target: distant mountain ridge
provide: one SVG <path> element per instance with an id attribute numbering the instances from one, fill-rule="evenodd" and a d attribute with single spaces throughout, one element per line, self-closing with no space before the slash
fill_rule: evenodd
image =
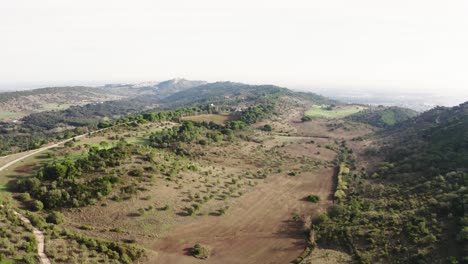
<path id="1" fill-rule="evenodd" d="M 293 96 L 311 100 L 319 104 L 337 104 L 340 102 L 309 92 L 296 92 L 283 87 L 272 85 L 255 85 L 233 82 L 215 82 L 193 87 L 173 94 L 163 99 L 162 102 L 167 104 L 184 105 L 190 104 L 194 102 L 203 103 L 229 100 L 233 102 L 237 100 L 247 100 L 262 96 L 268 96 L 272 97 L 279 96 Z"/>
<path id="2" fill-rule="evenodd" d="M 179 78 L 158 82 L 149 82 L 134 84 L 110 84 L 99 87 L 73 86 L 67 87 L 51 87 L 12 92 L 6 92 L 0 93 L 0 119 L 19 117 L 33 113 L 51 110 L 60 110 L 65 109 L 71 106 L 78 106 L 93 103 L 101 103 L 106 101 L 127 100 L 135 100 L 148 102 L 148 99 L 154 101 L 168 96 L 174 93 L 186 90 L 196 86 L 202 85 L 208 83 L 203 81 L 192 81 Z"/>
<path id="3" fill-rule="evenodd" d="M 137 96 L 143 94 L 149 94 L 156 95 L 159 97 L 164 97 L 174 93 L 195 87 L 201 85 L 207 84 L 207 81 L 195 81 L 189 80 L 182 78 L 175 78 L 173 79 L 167 80 L 159 82 L 151 82 L 134 83 L 126 84 L 108 84 L 103 87 L 105 90 L 110 91 L 114 93 L 129 93 L 134 96 Z"/>
<path id="4" fill-rule="evenodd" d="M 105 90 L 98 88 L 77 86 L 75 87 L 52 87 L 21 91 L 0 93 L 0 113 L 7 113 L 16 114 L 20 116 L 29 114 L 34 112 L 38 112 L 50 110 L 57 110 L 64 109 L 72 105 L 82 105 L 92 103 L 99 103 L 105 101 L 122 99 L 122 97 L 118 95 L 107 93 Z"/>

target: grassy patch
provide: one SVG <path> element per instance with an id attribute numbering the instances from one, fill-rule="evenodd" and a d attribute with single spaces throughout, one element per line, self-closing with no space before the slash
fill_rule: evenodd
<path id="1" fill-rule="evenodd" d="M 77 104 L 64 104 L 52 103 L 48 103 L 46 104 L 42 104 L 41 106 L 42 110 L 63 110 L 68 108 L 72 106 Z"/>
<path id="2" fill-rule="evenodd" d="M 332 107 L 325 105 L 313 105 L 309 110 L 304 113 L 305 116 L 314 117 L 337 118 L 342 118 L 359 112 L 368 108 L 365 107 L 353 105 L 347 106 L 340 106 Z"/>
<path id="3" fill-rule="evenodd" d="M 15 118 L 19 118 L 23 116 L 22 114 L 13 112 L 0 112 L 0 119 Z"/>

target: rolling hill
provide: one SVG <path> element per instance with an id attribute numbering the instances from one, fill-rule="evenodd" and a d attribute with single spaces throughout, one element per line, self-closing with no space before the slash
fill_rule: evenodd
<path id="1" fill-rule="evenodd" d="M 131 89 L 135 96 L 125 99 L 81 106 L 72 106 L 67 109 L 30 114 L 19 123 L 0 123 L 0 146 L 3 154 L 29 149 L 82 134 L 83 136 L 33 154 L 16 163 L 10 161 L 25 153 L 17 153 L 0 159 L 0 164 L 13 164 L 0 172 L 0 194 L 6 196 L 4 206 L 18 211 L 30 219 L 33 225 L 45 233 L 46 255 L 56 263 L 69 263 L 74 258 L 103 263 L 219 263 L 291 263 L 463 263 L 466 259 L 468 237 L 467 232 L 468 102 L 455 107 L 438 107 L 418 115 L 410 110 L 393 107 L 379 107 L 364 110 L 360 105 L 348 105 L 311 93 L 300 93 L 272 85 L 252 85 L 230 82 L 205 83 L 171 79 L 165 82 L 110 86 L 102 88 L 115 95 Z M 34 258 L 35 243 L 29 228 L 17 228 L 12 213 L 2 207 L 0 211 L 0 232 L 14 239 L 1 241 L 11 250 L 0 251 L 0 258 Z M 304 114 L 319 105 L 325 113 L 304 121 Z M 27 238 L 27 243 L 18 243 L 19 236 Z M 332 110 L 347 113 L 329 115 Z"/>
<path id="2" fill-rule="evenodd" d="M 407 108 L 397 107 L 388 107 L 380 106 L 378 107 L 371 107 L 366 110 L 360 112 L 347 117 L 348 120 L 369 124 L 376 127 L 383 128 L 387 128 L 395 125 L 414 117 L 418 114 L 416 111 Z"/>
<path id="3" fill-rule="evenodd" d="M 122 96 L 111 94 L 102 89 L 87 87 L 54 87 L 52 88 L 44 88 L 25 91 L 10 92 L 0 93 L 0 113 L 10 113 L 14 116 L 23 116 L 31 113 L 43 111 L 64 109 L 74 105 L 82 105 L 120 99 Z"/>
<path id="4" fill-rule="evenodd" d="M 320 245 L 327 247 L 339 247 L 343 250 L 352 253 L 360 263 L 465 263 L 468 241 L 467 231 L 468 219 L 466 212 L 467 203 L 468 151 L 468 102 L 455 107 L 438 107 L 400 123 L 376 135 L 374 145 L 358 153 L 362 160 L 374 160 L 368 168 L 345 176 L 346 188 L 345 197 L 326 214 L 321 215 L 316 224 L 315 231 Z"/>
<path id="5" fill-rule="evenodd" d="M 73 106 L 83 106 L 89 104 L 99 104 L 109 101 L 137 101 L 136 107 L 140 107 L 143 104 L 151 104 L 155 101 L 163 98 L 175 93 L 201 85 L 206 84 L 206 82 L 200 81 L 192 81 L 178 78 L 159 82 L 155 82 L 131 84 L 111 84 L 100 87 L 85 87 L 81 86 L 73 87 L 53 87 L 36 89 L 24 91 L 10 92 L 0 93 L 0 119 L 8 120 L 20 118 L 29 114 L 55 110 L 63 110 Z"/>

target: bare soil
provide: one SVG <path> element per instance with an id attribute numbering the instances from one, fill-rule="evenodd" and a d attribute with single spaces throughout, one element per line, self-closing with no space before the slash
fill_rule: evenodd
<path id="1" fill-rule="evenodd" d="M 196 243 L 201 243 L 212 248 L 212 255 L 205 263 L 288 263 L 295 259 L 307 247 L 301 221 L 293 221 L 293 215 L 303 216 L 313 214 L 318 214 L 331 204 L 330 194 L 333 190 L 333 168 L 326 169 L 322 168 L 294 177 L 278 174 L 270 176 L 267 180 L 253 191 L 240 198 L 239 202 L 223 217 L 206 216 L 191 223 L 176 228 L 166 237 L 156 241 L 151 248 L 157 253 L 150 259 L 149 263 L 200 263 L 201 261 L 188 255 L 186 250 Z M 322 202 L 315 204 L 305 201 L 305 197 L 312 193 L 320 196 Z"/>

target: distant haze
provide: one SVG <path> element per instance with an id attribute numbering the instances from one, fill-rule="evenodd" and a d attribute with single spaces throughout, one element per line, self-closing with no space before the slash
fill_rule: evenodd
<path id="1" fill-rule="evenodd" d="M 268 83 L 317 91 L 332 87 L 350 91 L 363 89 L 369 91 L 434 93 L 450 95 L 461 101 L 468 100 L 468 0 L 437 1 L 433 0 L 394 0 L 390 1 L 358 0 L 302 1 L 256 0 L 221 1 L 217 0 L 184 0 L 166 1 L 144 0 L 135 1 L 111 0 L 41 0 L 16 0 L 0 2 L 0 89 L 11 90 L 63 84 L 101 84 L 113 82 L 131 82 L 161 80 L 177 77 L 207 81 L 230 80 L 249 83 Z"/>

